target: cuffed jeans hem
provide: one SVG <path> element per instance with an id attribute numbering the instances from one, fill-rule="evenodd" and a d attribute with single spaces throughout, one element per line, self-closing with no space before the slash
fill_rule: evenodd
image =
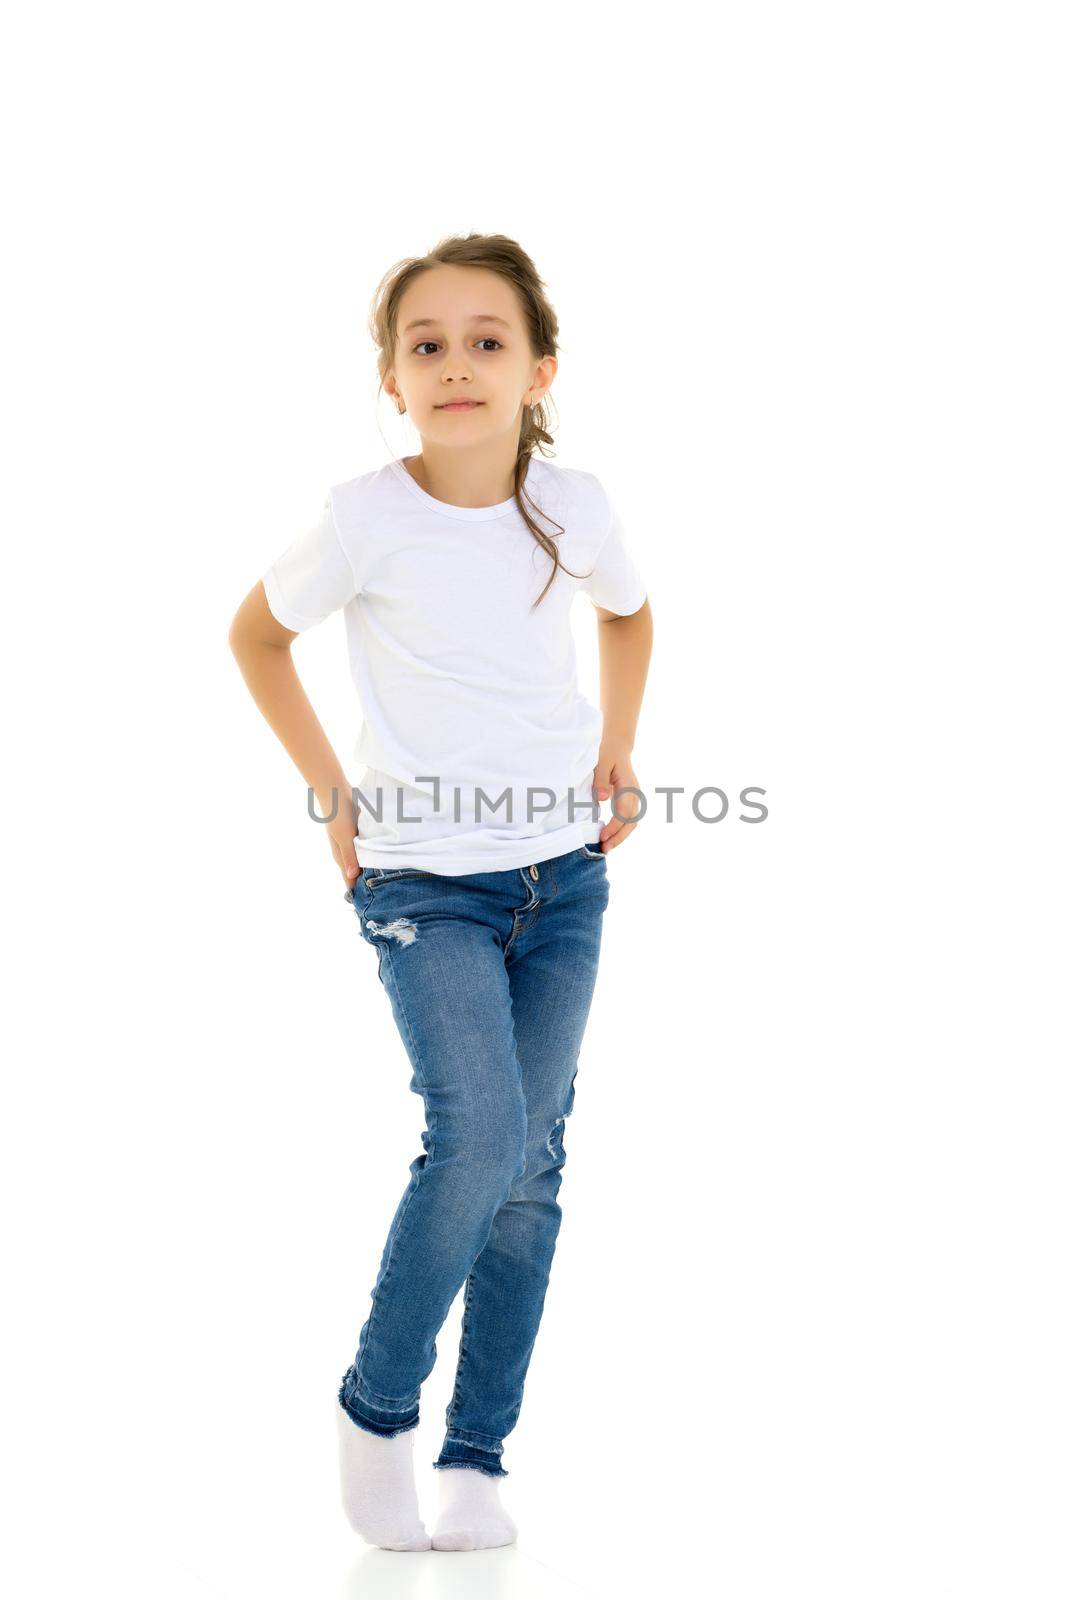
<path id="1" fill-rule="evenodd" d="M 392 1437 L 417 1426 L 420 1420 L 417 1402 L 404 1408 L 385 1406 L 364 1390 L 355 1375 L 354 1367 L 350 1367 L 341 1382 L 338 1394 L 339 1403 L 349 1417 L 357 1426 L 383 1437 Z"/>
<path id="2" fill-rule="evenodd" d="M 494 1448 L 485 1444 L 473 1444 L 467 1439 L 448 1433 L 439 1456 L 432 1464 L 433 1468 L 462 1467 L 480 1470 L 491 1476 L 505 1476 L 509 1475 L 500 1463 L 503 1446 L 499 1445 Z"/>

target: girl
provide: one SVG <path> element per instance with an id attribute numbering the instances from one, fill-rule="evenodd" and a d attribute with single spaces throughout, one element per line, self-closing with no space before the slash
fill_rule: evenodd
<path id="1" fill-rule="evenodd" d="M 352 1527 L 369 1543 L 395 1550 L 468 1550 L 512 1543 L 518 1530 L 499 1500 L 503 1441 L 516 1425 L 559 1228 L 564 1119 L 572 1110 L 577 1061 L 593 993 L 609 886 L 605 856 L 631 833 L 640 790 L 630 761 L 653 635 L 649 605 L 612 503 L 595 475 L 546 460 L 545 399 L 557 370 L 557 320 L 530 257 L 508 237 L 468 234 L 395 266 L 380 283 L 371 320 L 384 390 L 420 433 L 421 451 L 331 488 L 321 518 L 277 559 L 238 609 L 229 639 L 251 693 L 317 798 L 362 936 L 371 946 L 425 1109 L 427 1129 L 387 1236 L 368 1316 L 337 1396 L 343 1504 Z M 299 682 L 288 650 L 293 638 L 344 607 L 352 670 L 365 720 L 354 753 L 369 769 L 353 793 Z M 460 1288 L 465 1300 L 457 1373 L 438 1459 L 439 1517 L 431 1540 L 420 1518 L 411 1457 L 421 1386 L 436 1362 L 436 1337 Z M 579 693 L 569 613 L 576 590 L 586 592 L 599 616 L 601 711 Z M 598 800 L 611 799 L 611 820 L 601 827 Z"/>

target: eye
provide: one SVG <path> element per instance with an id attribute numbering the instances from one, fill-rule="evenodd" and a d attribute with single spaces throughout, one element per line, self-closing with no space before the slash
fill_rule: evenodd
<path id="1" fill-rule="evenodd" d="M 486 336 L 475 343 L 479 344 L 489 343 L 495 345 L 499 348 L 503 348 L 502 343 L 491 336 Z M 424 345 L 434 345 L 437 341 L 426 340 L 419 342 L 413 349 L 413 353 L 417 354 Z"/>

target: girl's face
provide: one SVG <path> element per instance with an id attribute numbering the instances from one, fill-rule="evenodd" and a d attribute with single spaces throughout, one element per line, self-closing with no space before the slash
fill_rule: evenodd
<path id="1" fill-rule="evenodd" d="M 552 355 L 537 359 L 530 348 L 519 297 L 503 277 L 488 269 L 443 264 L 423 272 L 406 290 L 398 306 L 396 363 L 382 386 L 400 401 L 423 440 L 444 446 L 470 446 L 512 432 L 517 440 L 523 407 L 535 403 L 550 387 L 558 363 Z M 448 402 L 477 401 L 467 409 L 446 409 Z"/>

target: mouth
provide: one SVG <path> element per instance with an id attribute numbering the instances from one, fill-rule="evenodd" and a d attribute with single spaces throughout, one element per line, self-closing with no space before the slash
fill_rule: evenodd
<path id="1" fill-rule="evenodd" d="M 446 403 L 437 407 L 437 409 L 443 409 L 447 411 L 462 411 L 471 410 L 484 403 L 477 401 L 466 400 Z"/>

